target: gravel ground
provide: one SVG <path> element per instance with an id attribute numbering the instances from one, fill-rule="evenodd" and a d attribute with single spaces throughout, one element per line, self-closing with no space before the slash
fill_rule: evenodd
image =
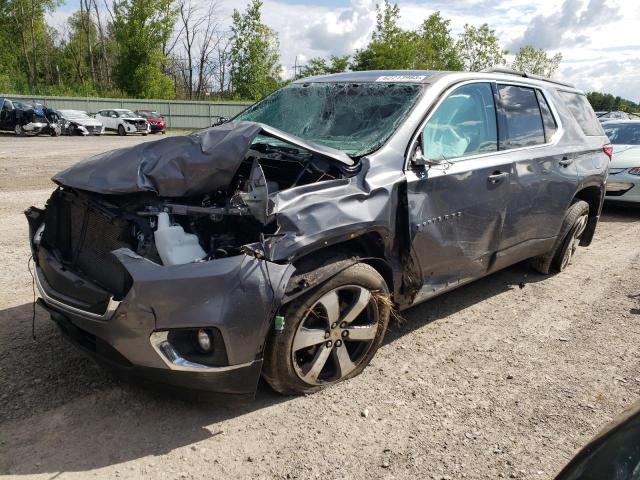
<path id="1" fill-rule="evenodd" d="M 388 478 L 481 479 L 494 478 L 551 479 L 579 448 L 615 415 L 637 400 L 640 393 L 640 250 L 640 209 L 606 208 L 592 247 L 579 250 L 572 266 L 563 274 L 543 278 L 522 263 L 404 312 L 404 321 L 393 325 L 383 346 L 362 376 L 309 397 L 280 397 L 261 384 L 255 401 L 241 403 L 226 401 L 203 403 L 178 399 L 121 381 L 97 367 L 64 341 L 42 311 L 36 310 L 36 341 L 31 339 L 32 285 L 27 268 L 28 252 L 23 208 L 43 204 L 51 191 L 50 174 L 95 152 L 155 139 L 151 137 L 51 138 L 19 138 L 0 134 L 0 213 L 4 266 L 0 274 L 0 473 L 7 478 L 314 478 Z"/>

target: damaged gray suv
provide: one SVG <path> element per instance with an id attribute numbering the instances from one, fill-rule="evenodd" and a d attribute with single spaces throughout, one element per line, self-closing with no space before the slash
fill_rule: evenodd
<path id="1" fill-rule="evenodd" d="M 577 247 L 590 245 L 600 215 L 611 154 L 610 144 L 583 93 L 570 86 L 512 72 L 453 73 L 428 71 L 350 72 L 299 80 L 279 90 L 221 126 L 101 154 L 62 171 L 52 179 L 58 186 L 43 209 L 27 209 L 39 302 L 71 341 L 102 363 L 132 375 L 183 388 L 235 394 L 253 394 L 261 374 L 275 390 L 285 394 L 309 393 L 361 373 L 382 342 L 393 307 L 402 310 L 527 258 L 542 274 L 565 269 Z"/>

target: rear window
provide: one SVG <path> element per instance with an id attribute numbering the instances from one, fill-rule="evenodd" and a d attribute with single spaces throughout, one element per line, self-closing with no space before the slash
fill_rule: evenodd
<path id="1" fill-rule="evenodd" d="M 599 136 L 604 135 L 602 128 L 594 112 L 585 95 L 571 92 L 559 91 L 558 93 L 565 103 L 574 118 L 580 126 L 583 132 L 587 136 Z"/>
<path id="2" fill-rule="evenodd" d="M 603 126 L 605 132 L 612 144 L 617 145 L 640 145 L 640 121 L 639 123 L 615 124 L 608 123 Z"/>
<path id="3" fill-rule="evenodd" d="M 536 96 L 535 89 L 510 85 L 497 85 L 502 104 L 506 125 L 506 130 L 503 137 L 501 147 L 504 150 L 545 144 L 545 133 L 541 113 Z"/>

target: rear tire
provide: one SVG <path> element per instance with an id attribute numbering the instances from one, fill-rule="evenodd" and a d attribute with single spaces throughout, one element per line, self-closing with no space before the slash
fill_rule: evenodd
<path id="1" fill-rule="evenodd" d="M 544 255 L 531 259 L 531 266 L 540 273 L 545 274 L 564 271 L 570 263 L 576 250 L 582 235 L 587 225 L 589 210 L 589 206 L 586 201 L 578 200 L 571 205 L 567 211 L 560 231 L 552 249 Z"/>
<path id="2" fill-rule="evenodd" d="M 16 135 L 21 137 L 26 136 L 26 132 L 25 131 L 20 124 L 16 123 L 14 127 L 14 131 Z"/>
<path id="3" fill-rule="evenodd" d="M 268 339 L 264 359 L 263 376 L 273 389 L 282 394 L 309 394 L 358 375 L 369 363 L 382 342 L 389 320 L 392 305 L 383 298 L 388 296 L 387 285 L 379 273 L 369 265 L 358 263 L 347 268 L 319 286 L 288 304 L 281 313 L 286 318 L 283 331 L 272 331 Z"/>

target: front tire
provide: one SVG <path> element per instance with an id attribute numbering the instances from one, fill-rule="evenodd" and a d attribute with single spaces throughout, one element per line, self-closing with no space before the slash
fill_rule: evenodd
<path id="1" fill-rule="evenodd" d="M 548 274 L 554 272 L 561 272 L 565 270 L 571 262 L 580 241 L 580 239 L 585 230 L 588 221 L 589 207 L 587 202 L 580 200 L 573 203 L 567 211 L 560 231 L 553 248 L 544 255 L 531 259 L 531 265 L 534 269 L 543 274 Z"/>
<path id="2" fill-rule="evenodd" d="M 21 137 L 26 136 L 26 133 L 22 126 L 20 124 L 16 123 L 14 127 L 14 131 L 16 135 L 17 136 Z"/>
<path id="3" fill-rule="evenodd" d="M 318 287 L 303 295 L 284 308 L 285 324 L 284 330 L 272 332 L 268 340 L 264 360 L 263 376 L 274 390 L 283 394 L 306 394 L 315 392 L 331 385 L 358 375 L 369 363 L 382 342 L 389 320 L 391 308 L 387 286 L 380 274 L 369 265 L 359 263 L 349 267 Z"/>
<path id="4" fill-rule="evenodd" d="M 126 131 L 123 125 L 119 125 L 117 131 L 119 136 L 124 136 L 126 135 Z"/>

